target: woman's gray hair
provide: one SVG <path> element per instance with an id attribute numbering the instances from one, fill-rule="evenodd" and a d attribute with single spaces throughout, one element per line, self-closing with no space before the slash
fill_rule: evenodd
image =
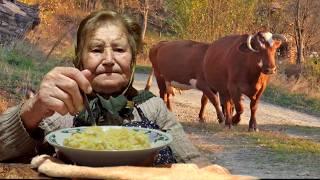
<path id="1" fill-rule="evenodd" d="M 81 70 L 82 62 L 81 57 L 82 59 L 83 48 L 88 34 L 93 32 L 100 27 L 108 23 L 113 23 L 118 24 L 123 27 L 123 31 L 127 33 L 128 42 L 131 49 L 132 55 L 132 65 L 136 64 L 135 63 L 137 54 L 140 49 L 142 45 L 141 32 L 141 26 L 135 21 L 131 18 L 125 15 L 122 15 L 116 12 L 108 10 L 100 10 L 90 14 L 86 18 L 82 20 L 79 26 L 77 33 L 77 41 L 75 49 L 75 57 L 73 62 L 75 66 Z"/>

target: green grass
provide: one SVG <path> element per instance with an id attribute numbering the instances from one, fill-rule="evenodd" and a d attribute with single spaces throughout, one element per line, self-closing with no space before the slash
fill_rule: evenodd
<path id="1" fill-rule="evenodd" d="M 33 60 L 29 57 L 27 57 L 22 55 L 17 51 L 16 50 L 10 51 L 4 49 L 0 49 L 0 58 L 1 62 L 6 64 L 12 68 L 22 70 L 30 69 L 34 68 L 34 64 Z"/>
<path id="2" fill-rule="evenodd" d="M 35 89 L 39 86 L 40 81 L 46 73 L 56 65 L 58 61 L 49 59 L 46 63 L 43 62 L 43 58 L 37 54 L 30 55 L 23 49 L 18 48 L 11 50 L 0 48 L 0 89 L 8 92 L 15 95 L 17 99 L 21 98 L 21 94 L 15 90 L 20 87 L 25 87 L 29 86 Z"/>
<path id="3" fill-rule="evenodd" d="M 268 132 L 248 133 L 244 133 L 240 132 L 242 133 L 237 133 L 237 136 L 245 136 L 250 139 L 256 144 L 260 146 L 267 147 L 271 149 L 276 152 L 285 154 L 310 153 L 320 155 L 320 143 L 315 142 L 311 140 L 290 137 L 284 134 L 272 132 Z"/>
<path id="4" fill-rule="evenodd" d="M 303 94 L 294 94 L 287 92 L 285 92 L 280 88 L 269 85 L 263 94 L 262 99 L 263 100 L 267 102 L 275 104 L 292 109 L 298 110 L 298 111 L 302 112 L 306 112 L 315 115 L 320 116 L 320 100 L 318 99 L 312 99 Z"/>

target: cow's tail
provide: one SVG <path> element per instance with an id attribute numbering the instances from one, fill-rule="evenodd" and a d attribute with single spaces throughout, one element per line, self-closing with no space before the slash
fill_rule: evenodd
<path id="1" fill-rule="evenodd" d="M 152 84 L 153 77 L 154 73 L 154 69 L 152 67 L 151 73 L 150 71 L 149 75 L 146 85 L 145 90 L 150 90 L 150 88 Z"/>

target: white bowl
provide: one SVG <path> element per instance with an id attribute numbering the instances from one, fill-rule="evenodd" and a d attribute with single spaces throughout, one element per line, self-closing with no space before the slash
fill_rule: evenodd
<path id="1" fill-rule="evenodd" d="M 79 149 L 68 147 L 63 145 L 64 139 L 70 136 L 74 133 L 80 132 L 89 127 L 78 127 L 62 129 L 49 133 L 45 138 L 48 142 L 64 155 L 76 164 L 80 165 L 91 166 L 105 166 L 128 165 L 132 165 L 143 161 L 165 146 L 169 145 L 172 141 L 172 137 L 170 134 L 153 129 L 142 128 L 136 127 L 112 126 L 99 126 L 105 131 L 111 128 L 116 128 L 118 129 L 122 128 L 126 128 L 142 132 L 149 136 L 150 143 L 151 147 L 150 148 L 135 150 L 91 150 Z"/>

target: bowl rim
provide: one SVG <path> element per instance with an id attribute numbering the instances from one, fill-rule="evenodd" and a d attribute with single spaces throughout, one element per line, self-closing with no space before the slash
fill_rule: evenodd
<path id="1" fill-rule="evenodd" d="M 45 140 L 51 145 L 55 147 L 59 150 L 64 149 L 80 151 L 85 152 L 108 152 L 112 153 L 119 152 L 137 152 L 149 150 L 158 149 L 161 147 L 164 147 L 169 145 L 173 140 L 173 138 L 171 134 L 155 129 L 139 127 L 118 126 L 110 126 L 106 125 L 108 126 L 100 126 L 98 127 L 107 128 L 117 128 L 119 129 L 123 128 L 132 129 L 137 129 L 145 131 L 152 131 L 165 136 L 168 138 L 168 141 L 164 141 L 166 142 L 165 145 L 157 144 L 154 146 L 149 148 L 130 150 L 100 150 L 84 149 L 74 148 L 66 146 L 63 146 L 57 143 L 50 141 L 49 138 L 53 135 L 54 135 L 58 132 L 64 131 L 66 130 L 81 129 L 85 129 L 93 126 L 84 126 L 65 128 L 59 129 L 51 132 L 45 136 Z"/>

